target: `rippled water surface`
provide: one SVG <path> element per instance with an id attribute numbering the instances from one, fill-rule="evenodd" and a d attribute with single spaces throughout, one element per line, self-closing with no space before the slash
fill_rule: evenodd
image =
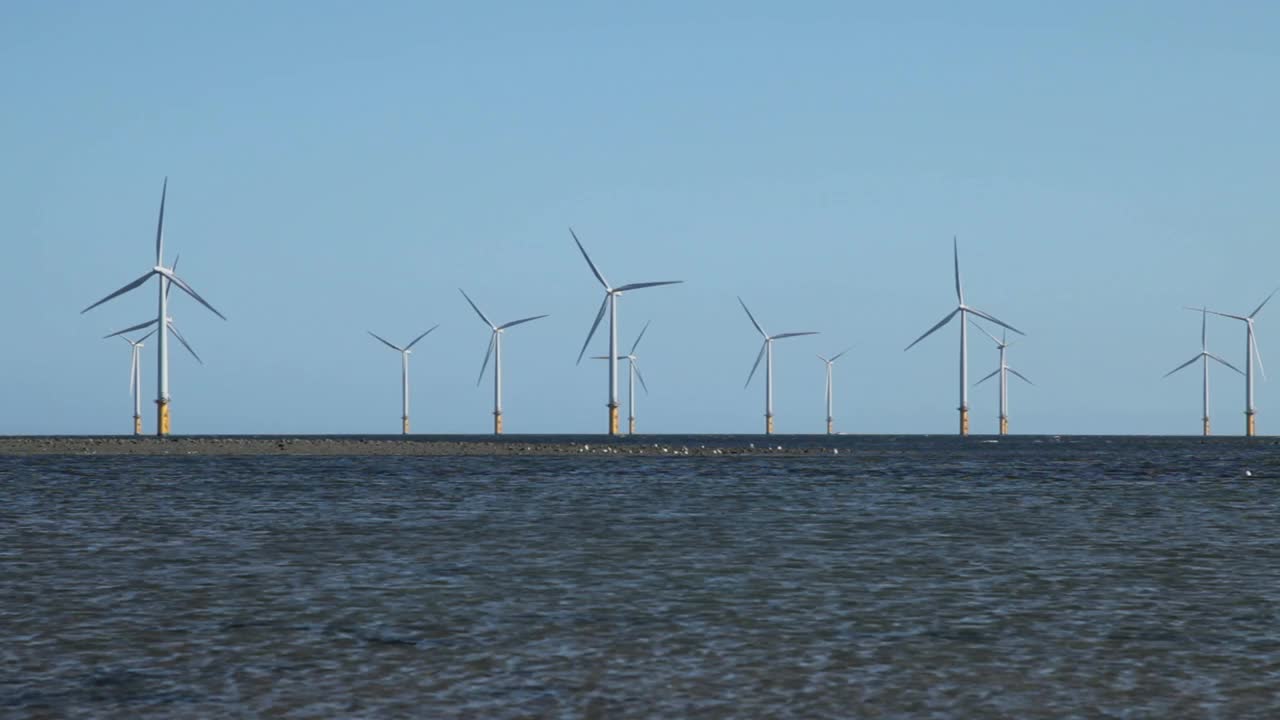
<path id="1" fill-rule="evenodd" d="M 0 716 L 29 717 L 994 717 L 1280 718 L 1280 448 L 1276 444 L 1190 440 L 1023 439 L 999 443 L 920 438 L 839 438 L 840 454 L 817 457 L 582 458 L 0 457 Z"/>

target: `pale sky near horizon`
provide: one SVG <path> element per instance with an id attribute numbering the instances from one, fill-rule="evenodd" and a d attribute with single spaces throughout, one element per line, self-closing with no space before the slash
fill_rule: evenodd
<path id="1" fill-rule="evenodd" d="M 0 291 L 8 348 L 0 360 L 0 434 L 123 433 L 130 429 L 127 345 L 100 336 L 155 315 L 154 284 L 80 316 L 81 309 L 149 269 L 161 180 L 170 177 L 165 248 L 182 256 L 179 273 L 228 317 L 226 323 L 182 297 L 172 315 L 207 364 L 172 349 L 174 433 L 398 433 L 399 357 L 366 335 L 368 329 L 399 343 L 440 322 L 413 353 L 413 430 L 424 433 L 487 433 L 491 424 L 491 378 L 475 386 L 489 333 L 456 290 L 462 286 L 496 322 L 547 312 L 551 317 L 510 330 L 505 341 L 505 420 L 508 433 L 602 432 L 607 378 L 600 362 L 573 363 L 603 295 L 567 232 L 571 224 L 612 284 L 682 278 L 684 285 L 633 292 L 620 300 L 620 345 L 627 348 L 645 321 L 653 323 L 638 353 L 651 391 L 638 401 L 641 432 L 759 433 L 764 409 L 761 377 L 742 388 L 760 341 L 735 299 L 740 295 L 769 332 L 822 331 L 776 345 L 776 425 L 781 434 L 823 431 L 823 365 L 814 355 L 857 346 L 836 365 L 836 428 L 854 433 L 953 433 L 956 427 L 958 330 L 954 323 L 904 354 L 902 349 L 954 307 L 950 242 L 957 235 L 967 301 L 1026 331 L 1009 358 L 1036 386 L 1010 380 L 1013 433 L 1199 433 L 1200 371 L 1160 376 L 1199 352 L 1199 317 L 1184 304 L 1247 313 L 1280 284 L 1280 149 L 1275 130 L 1280 111 L 1280 5 L 1272 3 L 773 2 L 644 3 L 8 3 L 0 12 L 3 280 Z M 1244 379 L 1215 367 L 1211 408 L 1217 434 L 1241 433 Z M 1243 368 L 1242 323 L 1210 321 L 1209 349 Z M 1256 385 L 1259 432 L 1280 434 L 1280 378 Z M 1262 359 L 1280 369 L 1280 299 L 1257 318 Z M 970 391 L 974 432 L 995 431 L 996 387 L 991 382 Z M 996 368 L 995 347 L 970 333 L 971 380 Z M 144 352 L 145 428 L 154 430 L 155 344 Z"/>

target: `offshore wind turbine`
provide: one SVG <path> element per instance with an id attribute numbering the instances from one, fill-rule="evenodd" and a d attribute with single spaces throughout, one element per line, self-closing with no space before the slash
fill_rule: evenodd
<path id="1" fill-rule="evenodd" d="M 763 341 L 760 351 L 744 386 L 748 386 L 762 359 L 766 360 L 765 403 L 765 434 L 773 434 L 773 341 L 784 338 L 819 334 L 811 331 L 781 333 L 772 336 L 765 332 L 756 320 L 740 297 L 739 301 L 757 331 L 761 334 Z"/>
<path id="2" fill-rule="evenodd" d="M 627 355 L 617 356 L 617 360 L 626 360 L 628 364 L 628 383 L 627 387 L 629 416 L 628 421 L 628 434 L 634 435 L 636 431 L 636 406 L 634 388 L 636 379 L 638 378 L 645 393 L 648 393 L 647 386 L 640 371 L 636 354 L 636 350 L 650 323 L 646 322 Z M 608 360 L 608 356 L 593 356 L 593 359 Z"/>
<path id="3" fill-rule="evenodd" d="M 503 434 L 502 408 L 502 342 L 503 332 L 511 327 L 546 317 L 546 314 L 528 317 L 499 325 L 492 323 L 465 292 L 459 288 L 460 292 L 483 322 L 491 329 L 491 337 L 477 381 L 477 387 L 482 379 L 491 354 L 494 356 L 494 435 Z"/>
<path id="4" fill-rule="evenodd" d="M 994 377 L 999 376 L 999 435 L 1008 435 L 1008 374 L 1012 374 L 1029 384 L 1034 385 L 1030 380 L 1007 364 L 1007 350 L 1011 343 L 1007 339 L 1007 331 L 1002 333 L 1001 339 L 997 339 L 982 326 L 974 322 L 974 326 L 994 342 L 999 352 L 999 367 L 994 371 L 975 383 L 975 387 Z"/>
<path id="5" fill-rule="evenodd" d="M 958 241 L 953 237 L 953 247 L 955 286 L 958 302 L 957 307 L 931 328 L 904 349 L 908 350 L 925 338 L 944 326 L 958 314 L 960 318 L 960 364 L 959 381 L 960 403 L 959 409 L 960 421 L 959 435 L 966 437 L 969 433 L 969 426 L 967 396 L 968 392 L 967 334 L 968 316 L 972 315 L 984 319 L 1020 334 L 1024 333 L 983 311 L 965 304 L 958 262 Z"/>
<path id="6" fill-rule="evenodd" d="M 402 434 L 408 435 L 410 431 L 409 396 L 409 356 L 414 345 L 439 326 L 436 325 L 421 334 L 406 346 L 402 347 L 393 344 L 369 330 L 371 336 L 393 349 L 401 353 L 402 359 Z"/>
<path id="7" fill-rule="evenodd" d="M 826 432 L 829 435 L 834 433 L 833 402 L 833 365 L 835 361 L 848 352 L 849 348 L 828 358 L 820 354 L 816 355 L 825 365 L 825 390 L 826 412 Z"/>
<path id="8" fill-rule="evenodd" d="M 571 235 L 595 277 L 605 289 L 605 296 L 592 326 L 580 352 L 577 363 L 580 363 L 587 348 L 607 309 L 610 317 L 609 326 L 608 374 L 609 388 L 609 422 L 608 429 L 609 435 L 615 436 L 619 434 L 617 371 L 618 350 L 617 343 L 617 298 L 625 292 L 644 288 L 676 284 L 684 281 L 664 281 L 633 283 L 615 287 L 611 287 L 589 256 L 571 227 Z"/>
<path id="9" fill-rule="evenodd" d="M 167 305 L 169 284 L 175 285 L 222 319 L 227 320 L 222 314 L 206 301 L 188 284 L 176 275 L 173 268 L 165 266 L 163 262 L 163 229 L 165 202 L 167 193 L 167 176 L 163 185 L 156 235 L 156 253 L 155 266 L 135 280 L 82 310 L 82 314 L 116 297 L 126 293 L 142 285 L 153 276 L 159 279 L 158 292 L 157 331 L 158 378 L 157 399 L 157 435 L 166 437 L 170 432 L 170 422 L 168 376 L 168 337 L 169 329 Z"/>
<path id="10" fill-rule="evenodd" d="M 1280 288 L 1270 294 L 1247 316 L 1236 315 L 1209 310 L 1204 311 L 1223 317 L 1239 320 L 1246 323 L 1246 366 L 1245 370 L 1246 394 L 1246 436 L 1254 436 L 1256 432 L 1253 380 L 1253 362 L 1256 357 L 1260 371 L 1265 381 L 1265 371 L 1257 344 L 1254 323 L 1255 317 Z"/>
<path id="11" fill-rule="evenodd" d="M 151 331 L 136 340 L 122 338 L 131 348 L 130 389 L 130 393 L 133 403 L 133 427 L 134 435 L 142 435 L 141 406 L 141 381 L 140 352 L 146 339 L 155 333 Z"/>
<path id="12" fill-rule="evenodd" d="M 1167 373 L 1163 377 L 1168 377 L 1200 360 L 1203 360 L 1203 435 L 1208 437 L 1211 433 L 1209 410 L 1209 360 L 1212 359 L 1241 374 L 1240 370 L 1226 361 L 1211 353 L 1207 349 L 1207 309 L 1203 307 L 1199 309 L 1202 315 L 1202 351 L 1186 362 Z"/>

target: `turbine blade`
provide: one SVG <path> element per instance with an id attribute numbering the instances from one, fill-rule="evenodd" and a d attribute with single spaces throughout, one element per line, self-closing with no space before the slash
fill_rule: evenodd
<path id="1" fill-rule="evenodd" d="M 604 316 L 607 304 L 610 296 L 607 293 L 600 306 L 598 313 L 580 352 L 577 362 L 579 364 L 595 332 Z"/>
<path id="2" fill-rule="evenodd" d="M 744 383 L 744 389 L 749 385 L 765 354 L 768 344 L 767 338 L 764 343 L 763 343 L 747 379 L 746 383 Z"/>
<path id="3" fill-rule="evenodd" d="M 486 351 L 477 380 L 477 388 L 483 379 L 485 371 L 496 342 L 496 330 L 491 336 L 490 342 Z"/>
<path id="4" fill-rule="evenodd" d="M 1017 333 L 1025 336 L 1025 333 L 985 312 L 971 307 L 966 307 L 965 310 L 974 314 L 980 317 Z"/>
<path id="5" fill-rule="evenodd" d="M 983 383 L 991 378 L 995 376 L 1001 371 L 998 367 L 997 369 L 976 382 L 974 384 L 975 387 Z"/>
<path id="6" fill-rule="evenodd" d="M 1240 370 L 1230 363 L 1219 357 L 1211 353 L 1206 352 L 1204 355 L 1235 371 L 1239 374 L 1243 375 L 1244 373 Z"/>
<path id="7" fill-rule="evenodd" d="M 833 356 L 830 360 L 832 363 L 851 350 L 854 346 L 850 346 Z"/>
<path id="8" fill-rule="evenodd" d="M 180 259 L 180 254 L 175 256 L 175 259 L 173 264 L 169 269 L 176 274 L 176 270 Z M 172 288 L 172 282 L 166 282 L 165 291 L 165 295 L 166 299 L 168 298 Z"/>
<path id="9" fill-rule="evenodd" d="M 1270 293 L 1248 317 L 1251 318 L 1255 317 L 1260 311 L 1269 301 L 1277 292 L 1280 292 L 1280 287 Z"/>
<path id="10" fill-rule="evenodd" d="M 1231 314 L 1210 310 L 1198 308 L 1186 308 L 1192 310 L 1201 311 L 1227 318 L 1240 320 L 1241 321 L 1247 321 L 1250 319 L 1243 316 Z"/>
<path id="11" fill-rule="evenodd" d="M 464 297 L 473 309 L 479 316 L 491 329 L 495 330 L 497 329 L 491 321 L 482 313 L 478 307 L 466 293 L 459 287 L 459 291 Z"/>
<path id="12" fill-rule="evenodd" d="M 172 322 L 171 321 L 168 325 L 170 331 L 172 331 L 175 337 L 186 350 L 203 366 L 203 361 L 188 342 L 185 339 Z"/>
<path id="13" fill-rule="evenodd" d="M 547 314 L 539 315 L 521 319 L 503 324 L 496 329 L 500 330 L 504 330 L 511 327 L 550 316 Z"/>
<path id="14" fill-rule="evenodd" d="M 571 226 L 569 230 L 577 246 L 593 273 L 601 283 L 607 291 L 611 291 L 612 289 L 596 266 L 590 258 Z"/>
<path id="15" fill-rule="evenodd" d="M 633 356 L 635 352 L 649 326 L 652 321 L 647 321 L 634 342 L 628 354 Z"/>
<path id="16" fill-rule="evenodd" d="M 971 325 L 979 330 L 999 346 L 1002 344 L 1000 340 L 997 339 L 982 326 L 982 325 L 971 319 L 970 322 Z"/>
<path id="17" fill-rule="evenodd" d="M 960 307 L 951 312 L 922 335 L 906 347 L 904 351 L 908 350 L 922 340 L 948 323 L 956 314 L 960 312 Z"/>
<path id="18" fill-rule="evenodd" d="M 761 335 L 763 337 L 767 339 L 768 336 L 750 312 L 741 297 L 738 297 L 738 299 L 753 325 Z"/>
<path id="19" fill-rule="evenodd" d="M 148 327 L 157 323 L 156 318 L 142 323 L 138 324 L 118 331 L 105 336 L 104 339 L 125 334 L 137 330 Z M 148 333 L 149 336 L 152 333 Z M 140 340 L 136 342 L 142 342 Z"/>
<path id="20" fill-rule="evenodd" d="M 1012 368 L 1006 368 L 1009 372 L 1026 382 L 1030 385 L 1036 385 L 1023 375 L 1017 371 Z"/>
<path id="21" fill-rule="evenodd" d="M 163 251 L 163 227 L 165 204 L 167 192 L 167 175 L 162 186 L 162 196 L 160 205 L 156 236 L 156 266 L 162 265 Z"/>
<path id="22" fill-rule="evenodd" d="M 1202 308 L 1201 312 L 1202 316 L 1202 352 L 1207 352 L 1207 312 Z"/>
<path id="23" fill-rule="evenodd" d="M 645 394 L 649 393 L 646 383 L 644 379 L 637 361 L 633 358 L 629 358 L 632 368 L 634 368 L 638 381 L 639 380 Z"/>
<path id="24" fill-rule="evenodd" d="M 623 292 L 645 288 L 683 283 L 682 279 L 675 281 L 663 281 L 651 282 L 633 283 L 625 285 L 615 289 L 616 292 Z"/>
<path id="25" fill-rule="evenodd" d="M 824 362 L 828 364 L 832 362 L 832 361 L 825 357 L 820 354 L 815 354 L 817 358 Z"/>
<path id="26" fill-rule="evenodd" d="M 405 352 L 409 350 L 419 341 L 436 329 L 440 326 L 437 324 L 424 332 L 418 336 L 410 343 L 404 348 Z"/>
<path id="27" fill-rule="evenodd" d="M 1266 375 L 1260 351 L 1259 345 L 1257 341 L 1257 333 L 1253 331 L 1253 349 L 1255 357 L 1258 363 L 1260 373 L 1263 380 L 1266 381 Z M 1250 329 L 1252 330 L 1252 325 L 1250 325 Z"/>
<path id="28" fill-rule="evenodd" d="M 1197 355 L 1186 362 L 1180 365 L 1167 373 L 1163 377 L 1167 377 L 1191 365 L 1202 358 L 1204 353 Z"/>
<path id="29" fill-rule="evenodd" d="M 953 235 L 953 248 L 955 279 L 955 284 L 958 300 L 960 305 L 964 304 L 958 258 L 958 239 Z"/>
<path id="30" fill-rule="evenodd" d="M 148 280 L 156 271 L 150 270 L 142 276 L 82 310 L 81 315 L 96 307 L 114 298 L 132 290 L 138 287 Z"/>
<path id="31" fill-rule="evenodd" d="M 392 349 L 402 353 L 404 349 L 403 349 L 391 343 L 385 339 L 379 336 L 371 331 L 367 331 L 371 336 L 383 343 Z"/>
<path id="32" fill-rule="evenodd" d="M 772 336 L 770 339 L 774 340 L 792 337 L 821 334 L 819 332 L 813 331 L 808 331 L 804 332 L 792 332 L 784 333 Z"/>
<path id="33" fill-rule="evenodd" d="M 134 344 L 140 344 L 150 337 L 155 334 L 156 330 L 153 329 L 136 340 Z M 153 323 L 156 321 L 152 321 Z"/>
<path id="34" fill-rule="evenodd" d="M 170 281 L 222 319 L 226 320 L 226 317 L 200 296 L 194 289 L 168 269 L 160 268 L 154 271 L 166 277 L 170 280 Z"/>

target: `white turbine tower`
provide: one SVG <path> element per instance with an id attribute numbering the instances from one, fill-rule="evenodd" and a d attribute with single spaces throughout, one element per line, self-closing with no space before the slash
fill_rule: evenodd
<path id="1" fill-rule="evenodd" d="M 756 330 L 760 333 L 763 339 L 762 346 L 746 382 L 744 388 L 748 386 L 762 359 L 766 361 L 765 402 L 765 434 L 773 434 L 773 341 L 784 338 L 819 334 L 812 331 L 782 333 L 771 336 L 765 332 L 739 296 L 739 301 Z"/>
<path id="2" fill-rule="evenodd" d="M 969 432 L 967 393 L 968 389 L 967 340 L 967 321 L 970 314 L 984 319 L 1020 334 L 1025 334 L 1013 327 L 978 309 L 965 304 L 963 294 L 958 263 L 958 243 L 953 237 L 953 249 L 955 276 L 955 287 L 959 305 L 940 321 L 903 350 L 908 350 L 925 338 L 944 326 L 958 314 L 960 318 L 960 373 L 959 377 L 960 399 L 960 436 L 967 436 Z"/>
<path id="3" fill-rule="evenodd" d="M 620 355 L 615 359 L 628 361 L 628 382 L 627 386 L 628 398 L 628 433 L 634 435 L 636 431 L 636 405 L 634 389 L 636 379 L 638 378 L 645 393 L 648 393 L 647 386 L 640 371 L 636 354 L 636 350 L 650 323 L 646 322 L 627 355 Z M 593 356 L 593 359 L 608 360 L 608 356 Z"/>
<path id="4" fill-rule="evenodd" d="M 123 339 L 131 348 L 130 391 L 133 404 L 133 429 L 134 435 L 142 435 L 141 406 L 141 380 L 140 351 L 145 340 L 155 333 L 151 331 L 136 340 Z"/>
<path id="5" fill-rule="evenodd" d="M 402 347 L 393 344 L 369 330 L 371 336 L 401 354 L 402 358 L 402 434 L 409 434 L 410 430 L 409 395 L 409 356 L 414 345 L 439 326 L 436 325 L 421 334 L 406 346 Z"/>
<path id="6" fill-rule="evenodd" d="M 1246 387 L 1246 436 L 1254 436 L 1256 432 L 1253 380 L 1253 360 L 1257 359 L 1259 369 L 1265 381 L 1265 371 L 1259 351 L 1257 347 L 1254 323 L 1255 317 L 1280 288 L 1278 288 L 1265 298 L 1254 311 L 1246 316 L 1242 316 L 1207 310 L 1208 313 L 1242 321 L 1246 323 L 1246 337 L 1247 341 L 1245 377 Z"/>
<path id="7" fill-rule="evenodd" d="M 163 265 L 163 228 L 167 181 L 166 177 L 163 188 L 156 234 L 156 255 L 155 266 L 137 279 L 82 310 L 82 314 L 116 297 L 139 287 L 153 276 L 159 278 L 158 293 L 158 309 L 156 322 L 158 331 L 158 360 L 157 435 L 166 437 L 170 432 L 170 423 L 168 377 L 168 336 L 169 328 L 167 306 L 168 287 L 171 282 L 225 321 L 224 316 L 207 302 L 189 285 L 175 274 L 173 269 Z"/>
<path id="8" fill-rule="evenodd" d="M 826 412 L 826 432 L 829 435 L 834 433 L 833 398 L 833 366 L 835 361 L 848 352 L 852 348 L 848 348 L 828 358 L 820 354 L 816 355 L 825 364 L 825 390 Z"/>
<path id="9" fill-rule="evenodd" d="M 491 337 L 477 381 L 477 387 L 482 379 L 491 354 L 494 358 L 494 435 L 502 434 L 503 430 L 502 409 L 502 342 L 503 332 L 511 327 L 546 317 L 546 314 L 529 317 L 513 321 L 500 325 L 496 325 L 489 320 L 467 294 L 459 288 L 460 292 L 480 318 L 491 330 Z"/>
<path id="10" fill-rule="evenodd" d="M 610 286 L 588 255 L 571 227 L 570 233 L 594 275 L 605 289 L 605 296 L 591 329 L 577 359 L 579 364 L 607 309 L 610 315 L 608 360 L 609 386 L 609 434 L 615 436 L 619 434 L 617 371 L 618 350 L 617 343 L 617 298 L 625 292 L 645 288 L 682 283 L 684 281 L 665 281 L 634 283 L 623 285 L 615 288 Z"/>
<path id="11" fill-rule="evenodd" d="M 1203 436 L 1211 435 L 1209 408 L 1209 360 L 1212 359 L 1241 374 L 1240 370 L 1221 358 L 1207 351 L 1207 315 L 1209 311 L 1205 308 L 1197 309 L 1202 315 L 1202 351 L 1186 362 L 1167 373 L 1163 377 L 1167 377 L 1193 364 L 1198 360 L 1203 361 Z"/>
<path id="12" fill-rule="evenodd" d="M 1007 339 L 1007 332 L 1002 332 L 1002 339 L 997 339 L 980 325 L 974 322 L 974 326 L 995 343 L 999 353 L 999 367 L 994 371 L 975 383 L 975 387 L 992 378 L 998 376 L 999 388 L 998 400 L 999 404 L 999 435 L 1008 435 L 1008 374 L 1012 374 L 1029 384 L 1034 385 L 1030 380 L 1007 364 L 1007 350 L 1012 344 Z"/>

